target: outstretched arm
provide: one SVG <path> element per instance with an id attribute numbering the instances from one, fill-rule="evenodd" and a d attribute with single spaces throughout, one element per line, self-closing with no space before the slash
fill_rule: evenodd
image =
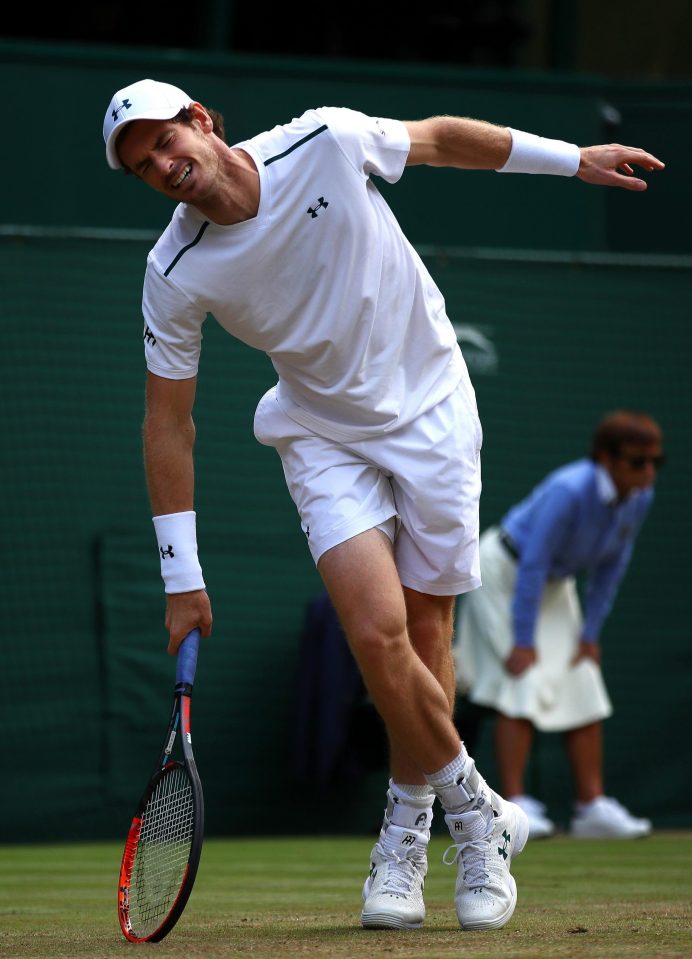
<path id="1" fill-rule="evenodd" d="M 512 138 L 509 128 L 470 118 L 440 116 L 418 121 L 409 121 L 405 123 L 411 142 L 407 165 L 425 165 L 465 169 L 494 170 L 503 166 L 509 156 L 512 145 Z"/>
<path id="2" fill-rule="evenodd" d="M 482 170 L 497 170 L 502 172 L 547 173 L 577 176 L 587 183 L 621 187 L 640 192 L 647 188 L 646 182 L 634 176 L 634 167 L 638 166 L 648 171 L 663 170 L 664 163 L 644 150 L 617 144 L 599 145 L 579 148 L 573 144 L 538 137 L 484 121 L 459 117 L 440 116 L 405 123 L 411 142 L 407 165 L 425 165 Z"/>

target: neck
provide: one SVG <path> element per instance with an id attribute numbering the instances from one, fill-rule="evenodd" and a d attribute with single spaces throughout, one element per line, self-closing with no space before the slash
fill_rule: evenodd
<path id="1" fill-rule="evenodd" d="M 219 163 L 218 176 L 214 184 L 214 193 L 194 204 L 195 208 L 206 218 L 219 225 L 231 225 L 254 218 L 258 212 L 260 196 L 260 183 L 258 170 L 252 158 L 244 150 L 230 149 L 224 155 Z"/>

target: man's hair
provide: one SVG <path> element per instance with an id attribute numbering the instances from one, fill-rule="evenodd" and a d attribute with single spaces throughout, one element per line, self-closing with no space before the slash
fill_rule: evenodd
<path id="1" fill-rule="evenodd" d="M 619 410 L 607 414 L 600 422 L 593 433 L 590 456 L 592 460 L 597 461 L 600 453 L 606 453 L 617 456 L 624 445 L 648 446 L 662 442 L 662 430 L 656 421 L 647 414 L 626 410 Z"/>
<path id="2" fill-rule="evenodd" d="M 213 122 L 213 133 L 221 139 L 225 141 L 225 125 L 223 115 L 212 108 L 204 107 L 204 108 L 211 118 Z M 191 123 L 194 117 L 192 107 L 183 107 L 176 116 L 172 118 L 173 122 L 180 123 Z"/>

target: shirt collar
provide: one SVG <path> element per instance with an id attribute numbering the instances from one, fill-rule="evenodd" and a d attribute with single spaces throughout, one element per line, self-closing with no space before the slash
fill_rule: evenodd
<path id="1" fill-rule="evenodd" d="M 613 481 L 608 471 L 599 464 L 595 465 L 597 494 L 603 503 L 610 504 L 614 503 L 618 497 L 617 490 Z"/>

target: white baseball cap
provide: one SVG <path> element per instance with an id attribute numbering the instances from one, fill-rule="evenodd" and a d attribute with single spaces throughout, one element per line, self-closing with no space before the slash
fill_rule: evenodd
<path id="1" fill-rule="evenodd" d="M 190 105 L 194 100 L 180 89 L 170 84 L 149 79 L 142 79 L 116 92 L 111 101 L 105 115 L 103 129 L 107 161 L 111 169 L 119 169 L 123 166 L 116 152 L 116 139 L 126 125 L 134 120 L 143 119 L 157 120 L 170 119 L 178 114 L 181 109 Z"/>

